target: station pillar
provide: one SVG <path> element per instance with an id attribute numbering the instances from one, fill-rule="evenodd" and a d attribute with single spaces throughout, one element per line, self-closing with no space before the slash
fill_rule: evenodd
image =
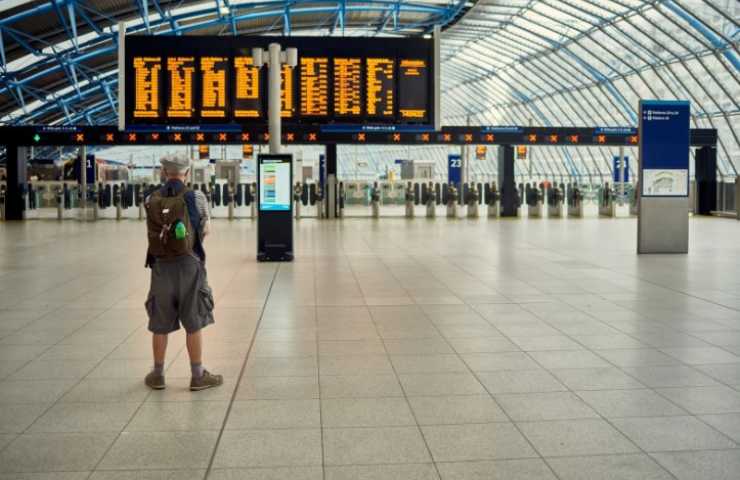
<path id="1" fill-rule="evenodd" d="M 27 180 L 27 148 L 13 145 L 6 145 L 7 178 L 5 216 L 5 220 L 23 220 L 25 211 L 24 186 Z"/>
<path id="2" fill-rule="evenodd" d="M 326 218 L 337 218 L 337 190 L 338 186 L 337 171 L 337 144 L 325 144 L 326 191 L 324 193 L 326 213 Z"/>
<path id="3" fill-rule="evenodd" d="M 510 145 L 500 145 L 498 148 L 498 174 L 500 198 L 501 217 L 510 216 L 516 216 L 518 208 L 516 194 L 517 196 L 514 167 L 514 147 Z"/>
<path id="4" fill-rule="evenodd" d="M 696 149 L 695 156 L 696 200 L 695 213 L 701 215 L 710 215 L 712 211 L 717 210 L 717 152 L 715 147 L 707 146 Z"/>

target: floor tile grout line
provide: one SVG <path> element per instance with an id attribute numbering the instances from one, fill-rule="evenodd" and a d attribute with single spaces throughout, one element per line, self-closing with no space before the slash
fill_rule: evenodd
<path id="1" fill-rule="evenodd" d="M 280 270 L 280 263 L 276 265 L 260 314 L 259 318 L 255 326 L 249 346 L 246 353 L 239 373 L 235 383 L 234 390 L 226 410 L 222 424 L 218 433 L 203 479 L 207 480 L 213 470 L 213 466 L 226 426 L 241 383 L 242 378 L 246 369 L 250 354 L 256 342 L 257 334 L 261 323 L 264 316 L 266 307 L 276 279 Z"/>
<path id="2" fill-rule="evenodd" d="M 578 398 L 590 409 L 596 413 L 601 420 L 605 422 L 631 444 L 640 452 L 645 455 L 648 455 L 648 452 L 641 447 L 631 438 L 627 435 L 620 429 L 615 426 L 609 419 L 605 417 L 599 412 L 586 402 L 579 396 L 567 385 L 563 384 L 568 390 L 567 391 Z M 525 353 L 529 358 L 546 371 L 551 372 L 535 358 Z M 660 466 L 667 472 L 671 477 L 676 478 L 674 474 L 670 471 Z M 554 469 L 543 456 L 543 459 L 553 471 L 555 473 Z M 512 339 L 502 332 L 501 333 L 510 341 Z M 487 387 L 484 385 L 482 386 L 488 391 Z M 556 477 L 561 478 L 557 474 Z M 523 435 L 525 433 L 519 432 Z"/>
<path id="3" fill-rule="evenodd" d="M 136 416 L 140 410 L 146 403 L 147 399 L 151 396 L 152 391 L 148 391 L 135 410 L 118 433 L 114 437 L 112 441 L 90 471 L 90 474 L 86 477 L 89 479 L 93 476 L 94 472 L 111 450 L 126 428 Z M 87 379 L 90 373 L 113 353 L 118 347 L 115 348 L 98 363 L 96 367 L 92 369 L 89 373 L 78 382 L 77 386 Z M 138 329 L 136 329 L 119 344 L 119 347 L 144 327 L 143 326 Z M 60 400 L 64 397 L 60 397 Z"/>
<path id="4" fill-rule="evenodd" d="M 670 404 L 678 408 L 687 412 L 687 414 L 717 433 L 726 438 L 737 446 L 740 445 L 726 434 L 704 420 L 698 415 L 694 414 L 688 410 L 658 391 L 658 388 L 647 385 L 638 378 L 632 375 L 621 366 L 615 364 L 608 359 L 598 354 L 598 352 L 591 349 L 575 338 L 573 338 L 568 335 L 569 338 L 585 348 L 586 350 L 603 359 L 619 371 L 643 385 L 652 392 L 665 400 Z M 671 356 L 671 357 L 675 359 L 683 366 L 685 366 L 701 374 L 705 374 L 693 366 L 685 363 L 681 360 Z M 611 425 L 626 437 L 629 438 L 625 433 L 614 425 L 608 419 L 597 412 L 601 416 Z M 566 386 L 569 390 L 580 399 L 588 404 L 578 393 Z M 721 384 L 732 389 L 732 387 L 720 381 Z M 665 354 L 662 350 L 656 348 L 654 349 Z M 678 388 L 693 388 L 691 387 L 675 387 Z M 575 309 L 581 311 L 585 313 L 586 312 L 580 309 Z M 535 359 L 532 360 L 539 364 Z M 708 377 L 713 378 L 709 374 Z"/>
<path id="5" fill-rule="evenodd" d="M 512 419 L 508 413 L 500 406 L 498 402 L 475 373 L 450 342 L 448 338 L 442 334 L 439 328 L 432 320 L 423 307 L 417 306 L 423 315 L 430 323 L 432 327 L 448 346 L 453 351 L 455 352 L 461 362 L 466 365 L 469 371 L 480 385 L 488 394 L 491 399 L 509 420 L 511 424 L 517 431 L 522 438 L 529 444 L 532 449 L 546 465 L 556 479 L 559 477 L 552 466 L 547 461 L 526 435 L 521 430 L 517 424 Z M 430 449 L 430 455 L 437 471 L 437 475 L 441 478 L 441 474 L 434 458 L 431 454 Z M 414 415 L 413 410 L 411 406 L 402 383 L 401 388 Z M 421 426 L 418 426 L 425 444 L 429 448 Z M 463 301 L 463 304 L 468 308 L 475 310 L 472 306 Z M 511 341 L 510 337 L 504 336 L 510 343 Z M 494 327 L 496 330 L 501 331 Z M 391 273 L 392 276 L 396 276 Z"/>
<path id="6" fill-rule="evenodd" d="M 507 418 L 512 426 L 527 443 L 533 451 L 547 467 L 556 479 L 560 479 L 555 470 L 547 460 L 536 447 L 533 443 L 525 434 L 505 409 L 500 404 L 475 372 L 459 353 L 458 357 L 463 364 L 467 367 L 468 371 L 488 394 L 489 397 L 499 409 Z M 457 352 L 449 341 L 431 320 L 426 311 L 424 314 L 433 326 L 448 345 L 452 349 Z M 510 343 L 511 341 L 510 337 L 503 335 Z M 472 308 L 472 306 L 466 303 L 464 304 L 470 308 Z"/>
<path id="7" fill-rule="evenodd" d="M 438 479 L 442 478 L 441 474 L 434 458 L 432 451 L 424 434 L 422 427 L 419 423 L 418 418 L 410 402 L 395 366 L 391 360 L 391 356 L 388 352 L 387 347 L 383 338 L 380 334 L 377 323 L 370 307 L 366 306 L 377 335 L 380 339 L 382 345 L 385 352 L 385 357 L 390 365 L 395 377 L 397 383 L 401 390 L 406 405 L 415 423 L 416 429 L 424 444 L 427 453 L 436 473 Z M 350 265 L 350 270 L 357 283 L 357 276 L 355 270 Z M 391 276 L 395 278 L 395 277 L 391 272 Z"/>
<path id="8" fill-rule="evenodd" d="M 604 357 L 586 345 L 580 340 L 561 330 L 556 326 L 551 324 L 546 320 L 536 313 L 529 310 L 532 313 L 542 321 L 559 331 L 568 338 L 572 341 L 583 347 L 585 350 L 593 354 L 602 359 L 625 375 L 626 375 L 641 384 L 654 393 L 678 408 L 687 412 L 689 416 L 691 416 L 708 427 L 729 440 L 737 445 L 739 444 L 736 442 L 727 435 L 719 430 L 714 426 L 708 423 L 699 417 L 676 403 L 669 398 L 664 395 L 656 390 L 656 388 L 645 384 L 638 378 L 632 375 L 628 372 L 624 370 L 624 368 L 612 362 L 608 359 Z M 564 385 L 569 391 L 575 395 L 585 403 L 597 413 L 606 421 L 615 428 L 626 437 L 630 438 L 614 425 L 609 420 L 594 409 L 588 403 L 583 400 L 583 397 L 566 385 Z M 673 358 L 677 361 L 682 365 L 700 373 L 703 374 L 705 373 L 696 368 L 692 365 L 688 364 L 677 358 L 670 355 L 667 355 Z M 601 321 L 597 318 L 592 315 L 587 311 L 577 307 L 573 306 L 576 311 L 583 313 L 608 326 L 611 327 L 611 326 Z M 551 370 L 546 368 L 532 356 L 527 354 L 533 361 L 552 374 Z M 495 325 L 491 324 L 494 328 L 500 332 L 510 341 L 512 341 L 511 338 L 499 330 Z M 734 390 L 735 390 L 732 386 L 728 385 L 723 382 L 719 381 L 719 383 Z M 649 347 L 660 352 L 666 354 L 660 348 L 654 347 Z M 628 334 L 625 335 L 635 338 Z M 709 377 L 714 379 L 710 374 Z M 693 337 L 693 335 L 687 334 L 688 335 Z M 647 418 L 645 417 L 638 417 L 641 418 Z M 627 309 L 629 311 L 633 311 L 631 310 Z M 641 341 L 637 339 L 635 340 Z"/>
<path id="9" fill-rule="evenodd" d="M 137 332 L 142 327 L 140 326 L 129 333 L 118 345 L 105 355 L 96 363 L 92 367 L 87 373 L 78 379 L 71 379 L 76 381 L 67 389 L 38 416 L 18 436 L 27 433 L 39 419 L 48 413 L 61 399 L 84 381 L 92 371 L 93 371 L 114 351 L 129 338 Z M 99 314 L 92 317 L 86 322 L 78 328 L 66 335 L 57 342 L 42 351 L 37 358 L 26 363 L 22 368 L 35 361 L 41 356 L 56 346 L 60 345 L 64 340 L 80 331 L 89 324 L 103 315 L 112 309 L 111 307 L 102 310 Z M 13 373 L 18 373 L 19 369 Z"/>
<path id="10" fill-rule="evenodd" d="M 319 308 L 318 303 L 317 276 L 317 271 L 314 258 L 312 273 L 313 283 L 313 295 L 314 303 L 313 307 L 314 315 L 316 354 L 316 360 L 317 370 L 316 375 L 317 381 L 319 409 L 319 423 L 320 439 L 321 461 L 321 472 L 322 480 L 326 480 L 326 454 L 324 444 L 323 406 L 321 384 L 320 345 L 318 323 L 318 312 Z"/>

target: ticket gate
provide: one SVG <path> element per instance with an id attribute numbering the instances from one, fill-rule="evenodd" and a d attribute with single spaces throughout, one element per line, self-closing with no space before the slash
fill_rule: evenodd
<path id="1" fill-rule="evenodd" d="M 296 182 L 293 191 L 294 212 L 296 220 L 301 218 L 301 211 L 302 197 L 304 188 L 301 182 Z"/>
<path id="2" fill-rule="evenodd" d="M 434 184 L 432 181 L 427 184 L 422 184 L 422 201 L 426 207 L 426 218 L 436 218 L 436 206 L 440 201 L 440 197 L 438 192 L 440 191 L 439 184 Z"/>
<path id="3" fill-rule="evenodd" d="M 379 182 L 375 182 L 372 188 L 370 193 L 371 213 L 372 218 L 379 218 L 379 207 L 380 203 L 381 193 L 378 183 Z"/>
<path id="4" fill-rule="evenodd" d="M 406 218 L 414 218 L 414 202 L 415 196 L 414 189 L 411 182 L 408 182 L 405 191 L 404 200 L 405 198 L 405 214 Z"/>
<path id="5" fill-rule="evenodd" d="M 616 195 L 612 187 L 606 182 L 601 188 L 598 194 L 598 204 L 599 216 L 606 217 L 616 217 L 615 199 Z"/>
<path id="6" fill-rule="evenodd" d="M 4 184 L 0 185 L 0 221 L 4 221 L 5 220 L 5 216 L 6 194 L 6 186 L 7 185 Z"/>
<path id="7" fill-rule="evenodd" d="M 446 197 L 447 215 L 448 218 L 457 218 L 458 188 L 453 184 L 451 183 L 447 185 Z"/>
<path id="8" fill-rule="evenodd" d="M 543 184 L 539 189 L 536 185 L 531 185 L 527 182 L 525 189 L 526 202 L 528 207 L 528 216 L 531 218 L 541 218 L 543 215 L 543 203 L 544 197 L 540 188 L 545 188 Z"/>
<path id="9" fill-rule="evenodd" d="M 639 216 L 639 203 L 640 199 L 639 182 L 633 186 L 629 196 L 629 211 L 630 215 L 635 216 Z"/>
<path id="10" fill-rule="evenodd" d="M 467 211 L 467 218 L 478 218 L 479 213 L 479 209 L 480 195 L 475 185 L 470 185 L 467 189 L 467 195 L 465 199 Z"/>
<path id="11" fill-rule="evenodd" d="M 567 186 L 567 217 L 582 218 L 583 216 L 583 195 L 578 185 L 574 183 L 569 183 Z"/>
<path id="12" fill-rule="evenodd" d="M 488 218 L 498 218 L 500 214 L 500 195 L 494 182 L 484 184 L 484 201 L 487 207 L 487 214 Z"/>
<path id="13" fill-rule="evenodd" d="M 337 218 L 344 218 L 345 200 L 345 189 L 344 182 L 339 182 L 337 193 L 338 197 L 337 202 Z"/>
<path id="14" fill-rule="evenodd" d="M 551 184 L 547 190 L 548 218 L 561 218 L 563 208 L 564 186 L 561 182 L 559 186 L 555 184 Z"/>

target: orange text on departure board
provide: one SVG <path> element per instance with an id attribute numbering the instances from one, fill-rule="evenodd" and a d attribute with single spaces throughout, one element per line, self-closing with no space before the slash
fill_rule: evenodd
<path id="1" fill-rule="evenodd" d="M 361 113 L 361 58 L 334 58 L 334 111 L 336 115 L 347 116 L 353 115 L 358 117 Z"/>
<path id="2" fill-rule="evenodd" d="M 307 116 L 323 116 L 328 115 L 328 57 L 302 57 L 300 61 L 300 79 L 301 101 L 301 114 Z"/>
<path id="3" fill-rule="evenodd" d="M 257 118 L 261 116 L 260 99 L 260 80 L 259 69 L 253 65 L 253 59 L 249 56 L 238 56 L 234 58 L 234 66 L 236 74 L 236 86 L 234 112 L 234 116 L 238 118 Z"/>
<path id="4" fill-rule="evenodd" d="M 394 104 L 393 86 L 394 80 L 394 60 L 389 58 L 366 58 L 366 65 L 367 70 L 366 81 L 366 111 L 369 116 L 392 116 Z"/>
<path id="5" fill-rule="evenodd" d="M 294 99 L 293 74 L 294 76 L 293 68 L 288 65 L 283 65 L 281 73 L 281 117 L 293 117 L 295 110 Z"/>
<path id="6" fill-rule="evenodd" d="M 216 117 L 218 118 L 226 116 L 226 107 L 227 85 L 226 81 L 227 69 L 226 67 L 227 57 L 201 57 L 202 106 L 201 115 L 204 117 Z"/>
<path id="7" fill-rule="evenodd" d="M 155 118 L 159 116 L 160 104 L 159 100 L 161 64 L 161 57 L 133 57 L 135 93 L 133 117 L 138 118 Z"/>
<path id="8" fill-rule="evenodd" d="M 402 84 L 406 83 L 413 86 L 412 91 L 407 94 L 418 94 L 420 90 L 426 87 L 425 85 L 413 85 L 417 82 L 426 82 L 426 77 L 427 61 L 420 59 L 402 59 L 399 63 L 399 76 Z M 410 118 L 423 119 L 426 115 L 428 109 L 414 106 L 404 105 L 399 110 L 401 118 Z M 401 95 L 406 95 L 407 92 L 402 92 Z"/>
<path id="9" fill-rule="evenodd" d="M 167 60 L 167 70 L 169 77 L 169 98 L 167 112 L 167 117 L 182 118 L 191 118 L 194 110 L 193 105 L 193 80 L 195 68 L 195 61 L 194 57 L 169 57 Z"/>

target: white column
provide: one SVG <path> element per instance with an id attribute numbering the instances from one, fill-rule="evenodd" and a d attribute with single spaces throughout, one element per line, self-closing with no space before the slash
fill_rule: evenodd
<path id="1" fill-rule="evenodd" d="M 281 59 L 281 48 L 279 44 L 272 42 L 269 46 L 269 66 L 268 71 L 269 81 L 268 90 L 269 94 L 268 101 L 268 105 L 269 145 L 271 154 L 279 154 L 281 149 L 281 72 L 282 68 Z"/>

